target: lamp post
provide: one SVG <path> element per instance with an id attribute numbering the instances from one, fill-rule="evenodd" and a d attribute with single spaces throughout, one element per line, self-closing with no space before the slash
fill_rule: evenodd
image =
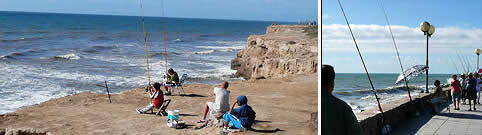
<path id="1" fill-rule="evenodd" d="M 479 56 L 481 52 L 481 51 L 479 48 L 475 49 L 474 53 L 475 52 L 477 56 L 477 70 L 479 70 Z"/>
<path id="2" fill-rule="evenodd" d="M 428 64 L 428 52 L 429 38 L 435 31 L 435 30 L 434 26 L 429 23 L 425 21 L 420 24 L 420 29 L 424 34 L 425 36 L 426 34 L 426 66 L 429 67 Z M 429 93 L 428 90 L 428 71 L 430 70 L 427 70 L 426 75 L 426 86 L 425 93 Z M 422 92 L 423 94 L 423 89 Z"/>

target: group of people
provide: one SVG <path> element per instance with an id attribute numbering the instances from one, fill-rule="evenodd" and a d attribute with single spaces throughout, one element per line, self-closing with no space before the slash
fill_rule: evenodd
<path id="1" fill-rule="evenodd" d="M 461 79 L 457 79 L 457 75 L 455 74 L 452 75 L 452 79 L 453 79 L 450 84 L 451 88 L 452 98 L 454 105 L 454 109 L 456 110 L 460 110 L 460 101 L 462 101 L 462 104 L 466 104 L 466 100 L 468 100 L 469 107 L 468 111 L 476 110 L 475 106 L 476 104 L 480 104 L 480 89 L 481 91 L 480 85 L 482 82 L 480 77 L 478 73 L 468 73 L 466 74 L 462 74 L 460 75 Z"/>
<path id="2" fill-rule="evenodd" d="M 202 123 L 206 122 L 206 117 L 208 113 L 215 119 L 219 119 L 223 118 L 225 122 L 223 128 L 228 129 L 250 128 L 255 120 L 256 114 L 252 107 L 247 104 L 248 100 L 246 96 L 238 96 L 235 101 L 231 107 L 229 105 L 229 99 L 230 91 L 226 90 L 229 86 L 229 83 L 227 81 L 223 81 L 220 88 L 215 87 L 212 94 L 216 97 L 214 102 L 206 102 L 204 107 L 202 119 L 197 123 Z M 162 84 L 166 90 L 166 95 L 170 94 L 169 85 L 177 84 L 180 81 L 177 74 L 172 68 L 168 70 L 167 81 L 162 83 L 164 84 L 158 82 L 154 83 L 153 88 L 149 86 L 146 89 L 146 91 L 149 95 L 150 99 L 155 101 L 143 108 L 137 108 L 136 111 L 141 114 L 151 111 L 155 108 L 159 108 L 162 106 L 164 99 L 164 95 L 160 88 Z M 234 108 L 236 104 L 239 108 Z"/>

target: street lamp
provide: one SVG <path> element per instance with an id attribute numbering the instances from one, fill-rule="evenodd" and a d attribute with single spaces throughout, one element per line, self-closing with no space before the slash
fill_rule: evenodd
<path id="1" fill-rule="evenodd" d="M 425 21 L 420 24 L 420 30 L 425 33 L 423 34 L 426 35 L 426 66 L 429 67 L 428 64 L 428 47 L 429 37 L 431 37 L 431 36 L 435 31 L 435 30 L 434 26 L 429 23 Z M 429 93 L 428 90 L 428 71 L 427 69 L 426 76 L 426 86 L 425 93 Z M 423 94 L 423 89 L 422 92 Z"/>
<path id="2" fill-rule="evenodd" d="M 479 48 L 475 49 L 474 53 L 475 52 L 477 56 L 477 70 L 479 70 L 479 56 L 481 52 L 481 51 Z"/>

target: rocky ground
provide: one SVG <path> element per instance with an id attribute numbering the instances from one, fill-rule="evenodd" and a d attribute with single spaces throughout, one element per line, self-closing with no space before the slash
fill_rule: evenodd
<path id="1" fill-rule="evenodd" d="M 188 125 L 187 129 L 174 129 L 166 127 L 167 117 L 163 116 L 157 116 L 150 114 L 137 114 L 135 108 L 145 106 L 148 102 L 143 89 L 128 90 L 111 96 L 112 102 L 110 104 L 106 94 L 82 93 L 55 99 L 39 104 L 20 109 L 15 112 L 0 115 L 0 128 L 27 128 L 44 129 L 53 134 L 218 134 L 221 128 L 211 127 L 206 127 L 198 129 L 201 125 L 194 122 L 201 118 L 204 103 L 208 101 L 214 101 L 210 94 L 215 86 L 198 84 L 185 86 L 186 96 L 166 96 L 165 99 L 173 99 L 167 110 L 179 109 L 181 114 L 180 119 L 186 120 Z M 296 77 L 292 77 L 273 79 L 238 81 L 232 82 L 229 88 L 231 92 L 230 99 L 232 103 L 236 97 L 240 95 L 247 95 L 249 103 L 257 113 L 256 123 L 253 127 L 255 131 L 242 132 L 236 134 L 264 134 L 268 133 L 285 134 L 309 134 L 312 132 L 309 126 L 309 120 L 312 112 L 316 112 L 318 104 L 317 99 L 318 95 L 317 90 L 318 79 L 317 74 L 307 74 Z"/>

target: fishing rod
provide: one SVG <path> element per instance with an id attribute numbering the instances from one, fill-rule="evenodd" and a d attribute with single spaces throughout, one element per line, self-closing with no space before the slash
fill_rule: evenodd
<path id="1" fill-rule="evenodd" d="M 351 28 L 345 13 L 340 1 L 341 0 L 338 0 L 338 3 L 344 16 L 346 22 L 352 38 L 354 42 L 356 48 L 359 56 L 363 65 L 364 69 L 369 80 L 369 82 L 371 86 L 373 92 L 377 102 L 379 111 L 381 112 L 381 116 L 382 126 L 385 122 L 384 119 L 384 116 L 382 108 L 380 104 L 379 99 L 376 93 L 376 91 L 374 87 L 371 79 L 364 62 L 363 58 L 359 49 L 358 45 L 354 36 Z"/>
<path id="2" fill-rule="evenodd" d="M 145 28 L 145 24 L 143 14 L 142 4 L 142 0 L 140 0 L 141 16 L 141 18 L 143 26 L 144 39 L 145 47 L 146 59 L 147 67 L 146 65 L 147 69 L 148 83 L 148 87 L 150 87 L 151 86 L 150 81 L 150 75 L 149 62 L 148 55 L 147 40 L 146 32 Z M 149 99 L 149 103 L 152 103 L 152 99 L 150 97 Z"/>
<path id="3" fill-rule="evenodd" d="M 454 61 L 452 57 L 450 57 L 450 59 L 452 63 L 452 66 L 453 64 L 456 70 L 457 74 L 461 74 L 460 73 L 457 67 L 457 66 Z"/>
<path id="4" fill-rule="evenodd" d="M 164 11 L 164 6 L 163 1 L 165 0 L 161 0 L 162 19 L 163 31 L 164 48 L 165 54 L 165 63 L 166 75 L 168 72 L 167 58 L 167 54 L 166 39 L 165 21 L 164 18 L 165 20 Z"/>
<path id="5" fill-rule="evenodd" d="M 405 85 L 407 89 L 409 99 L 412 104 L 413 104 L 410 92 L 410 89 L 408 85 L 408 81 L 406 77 L 406 75 L 403 68 L 399 53 L 398 48 L 396 44 L 395 40 L 388 17 L 385 9 L 382 2 L 380 0 L 379 2 L 384 14 L 387 25 L 388 25 L 389 31 L 390 32 L 393 43 L 397 56 L 401 70 L 402 73 L 405 81 L 404 80 L 405 84 Z"/>

